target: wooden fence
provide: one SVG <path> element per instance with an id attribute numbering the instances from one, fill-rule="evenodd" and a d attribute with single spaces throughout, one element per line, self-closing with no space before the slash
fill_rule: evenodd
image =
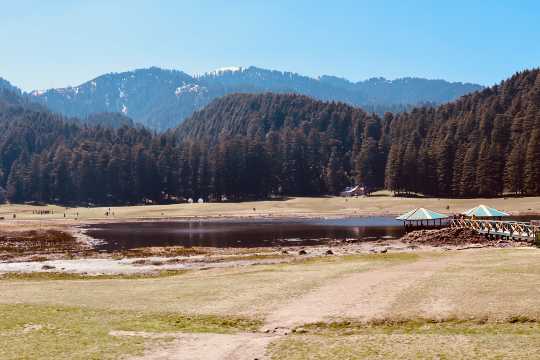
<path id="1" fill-rule="evenodd" d="M 511 239 L 522 240 L 533 242 L 540 240 L 540 226 L 525 222 L 490 220 L 456 219 L 452 219 L 450 222 L 450 227 L 455 228 L 467 228 L 475 230 L 481 234 L 494 237 Z"/>

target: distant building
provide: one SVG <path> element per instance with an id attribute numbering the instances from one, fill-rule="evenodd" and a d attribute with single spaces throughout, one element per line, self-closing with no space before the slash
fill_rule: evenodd
<path id="1" fill-rule="evenodd" d="M 345 190 L 340 193 L 340 196 L 344 197 L 348 197 L 357 196 L 367 195 L 367 190 L 365 186 L 359 185 L 358 185 L 351 187 L 347 187 Z"/>

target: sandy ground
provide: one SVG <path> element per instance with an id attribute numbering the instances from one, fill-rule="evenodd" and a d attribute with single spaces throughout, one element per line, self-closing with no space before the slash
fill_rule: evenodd
<path id="1" fill-rule="evenodd" d="M 293 198 L 281 201 L 265 201 L 234 203 L 183 204 L 117 207 L 69 208 L 54 206 L 4 205 L 0 206 L 0 217 L 6 218 L 0 222 L 0 227 L 5 230 L 12 228 L 22 229 L 24 227 L 58 227 L 103 221 L 109 222 L 130 219 L 134 219 L 215 218 L 284 217 L 333 217 L 379 215 L 397 215 L 418 207 L 424 207 L 437 211 L 450 214 L 462 212 L 479 204 L 488 205 L 515 215 L 532 213 L 540 215 L 540 197 L 483 199 L 449 199 L 427 198 L 403 198 L 388 196 L 372 196 L 353 198 L 330 197 L 310 198 Z M 46 215 L 34 214 L 35 210 L 46 210 L 54 212 Z M 13 221 L 13 214 L 17 215 L 15 220 L 34 220 L 29 222 L 21 221 Z"/>

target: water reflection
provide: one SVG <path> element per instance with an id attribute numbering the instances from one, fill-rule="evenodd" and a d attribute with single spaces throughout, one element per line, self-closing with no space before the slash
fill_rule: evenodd
<path id="1" fill-rule="evenodd" d="M 104 240 L 104 244 L 100 245 L 100 249 L 109 251 L 152 246 L 170 246 L 174 245 L 189 246 L 234 247 L 260 247 L 294 245 L 314 245 L 324 243 L 336 239 L 344 239 L 371 240 L 383 238 L 399 238 L 403 231 L 400 222 L 388 217 L 366 217 L 364 218 L 289 220 L 263 221 L 259 220 L 243 221 L 192 221 L 160 222 L 118 223 L 96 225 L 87 230 L 87 234 L 92 237 Z"/>
<path id="2" fill-rule="evenodd" d="M 239 247 L 261 247 L 295 245 L 301 245 L 305 246 L 322 244 L 335 239 L 339 240 L 352 239 L 363 241 L 398 238 L 402 236 L 404 231 L 401 223 L 392 217 L 358 217 L 339 219 L 274 220 L 170 221 L 102 224 L 91 227 L 86 233 L 90 236 L 105 241 L 98 249 L 109 251 L 152 246 L 174 246 Z M 510 217 L 505 219 L 516 221 L 528 221 L 532 219 L 529 215 L 524 217 Z"/>

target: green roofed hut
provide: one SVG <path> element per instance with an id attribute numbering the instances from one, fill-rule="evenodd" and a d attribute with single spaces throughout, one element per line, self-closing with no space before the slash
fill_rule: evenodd
<path id="1" fill-rule="evenodd" d="M 422 208 L 417 208 L 408 212 L 397 217 L 396 219 L 402 221 L 406 230 L 424 228 L 439 228 L 444 226 L 443 220 L 449 219 L 448 215 L 441 214 L 428 209 Z"/>
<path id="2" fill-rule="evenodd" d="M 497 210 L 497 209 L 489 207 L 485 205 L 478 205 L 478 206 L 468 210 L 461 214 L 472 218 L 500 218 L 509 216 L 509 214 L 505 212 Z"/>

